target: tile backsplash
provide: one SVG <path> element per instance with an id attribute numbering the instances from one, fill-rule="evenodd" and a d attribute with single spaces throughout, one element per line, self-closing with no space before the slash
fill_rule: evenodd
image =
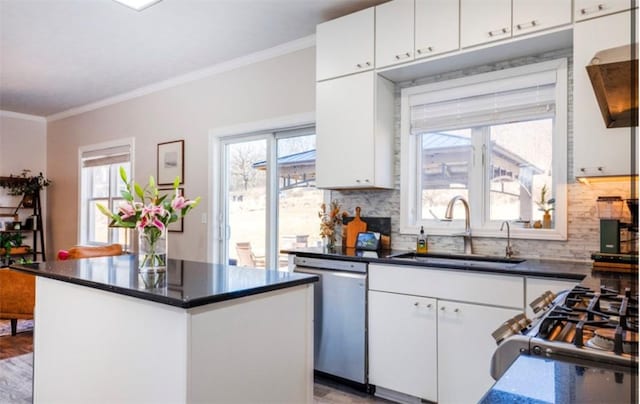
<path id="1" fill-rule="evenodd" d="M 572 137 L 573 131 L 572 90 L 568 95 L 568 154 L 567 158 L 568 236 L 567 241 L 553 241 L 516 239 L 511 241 L 517 257 L 557 259 L 588 261 L 591 253 L 599 249 L 599 221 L 596 201 L 599 195 L 620 195 L 623 199 L 631 197 L 631 184 L 627 182 L 616 182 L 585 184 L 577 183 L 573 176 L 573 152 Z M 392 249 L 415 249 L 416 234 L 399 234 L 400 202 L 400 168 L 400 107 L 399 102 L 400 88 L 464 76 L 562 57 L 569 58 L 569 72 L 572 71 L 571 50 L 562 50 L 535 57 L 528 57 L 439 75 L 396 85 L 395 162 L 396 185 L 394 190 L 344 190 L 331 192 L 331 199 L 337 199 L 346 211 L 353 212 L 356 206 L 362 207 L 362 216 L 375 216 L 392 217 Z M 463 237 L 439 236 L 428 236 L 429 250 L 433 252 L 463 252 Z M 473 237 L 474 251 L 481 254 L 503 255 L 507 238 L 489 238 Z M 572 89 L 572 78 L 569 74 L 569 88 Z M 629 212 L 625 207 L 625 212 L 628 221 Z"/>

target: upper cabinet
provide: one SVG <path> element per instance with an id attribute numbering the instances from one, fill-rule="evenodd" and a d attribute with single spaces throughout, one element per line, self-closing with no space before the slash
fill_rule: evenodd
<path id="1" fill-rule="evenodd" d="M 630 9 L 632 1 L 628 0 L 575 0 L 574 15 L 576 21 L 579 21 L 622 11 Z"/>
<path id="2" fill-rule="evenodd" d="M 316 77 L 318 81 L 369 70 L 374 69 L 374 7 L 367 9 L 330 21 L 318 25 L 316 32 Z"/>
<path id="3" fill-rule="evenodd" d="M 414 45 L 414 0 L 396 0 L 375 7 L 375 37 L 376 67 L 379 68 L 388 66 L 413 59 Z"/>
<path id="4" fill-rule="evenodd" d="M 415 0 L 415 51 L 414 55 L 416 59 L 436 55 L 443 53 L 458 50 L 460 45 L 459 36 L 459 2 L 448 0 Z"/>
<path id="5" fill-rule="evenodd" d="M 513 17 L 512 30 L 513 36 L 521 35 L 554 27 L 571 23 L 571 13 L 572 7 L 571 0 L 513 0 Z"/>
<path id="6" fill-rule="evenodd" d="M 461 45 L 463 48 L 503 39 L 511 37 L 511 0 L 488 0 L 484 1 L 472 0 L 461 0 L 460 7 L 460 27 Z"/>
<path id="7" fill-rule="evenodd" d="M 320 188 L 340 189 L 353 188 L 393 188 L 393 106 L 394 84 L 371 71 L 319 82 L 316 86 L 316 131 L 317 135 L 316 186 Z"/>
<path id="8" fill-rule="evenodd" d="M 631 136 L 630 128 L 607 128 L 605 124 L 595 96 L 594 90 L 587 74 L 586 67 L 598 51 L 630 44 L 632 14 L 628 11 L 576 23 L 574 27 L 574 71 L 573 75 L 574 85 L 573 101 L 574 109 L 573 149 L 574 163 L 574 173 L 576 177 L 591 176 L 614 176 L 631 174 Z"/>

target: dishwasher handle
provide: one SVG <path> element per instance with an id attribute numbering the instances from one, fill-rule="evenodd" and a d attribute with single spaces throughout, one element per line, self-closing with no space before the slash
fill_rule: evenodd
<path id="1" fill-rule="evenodd" d="M 367 274 L 367 262 L 333 260 L 318 258 L 305 257 L 295 256 L 294 263 L 296 267 L 314 268 L 315 269 L 324 270 L 345 271 L 363 273 Z"/>
<path id="2" fill-rule="evenodd" d="M 366 278 L 366 274 L 362 273 L 355 273 L 347 271 L 326 270 L 304 267 L 295 267 L 293 272 L 299 273 L 303 273 L 323 276 L 332 276 L 336 277 L 345 278 L 359 279 L 363 280 Z"/>

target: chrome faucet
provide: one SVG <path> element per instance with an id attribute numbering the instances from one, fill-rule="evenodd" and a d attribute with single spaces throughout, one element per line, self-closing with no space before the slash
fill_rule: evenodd
<path id="1" fill-rule="evenodd" d="M 450 221 L 453 219 L 453 208 L 456 201 L 461 201 L 464 207 L 465 217 L 465 230 L 462 234 L 464 241 L 464 254 L 472 254 L 473 252 L 471 235 L 470 220 L 470 212 L 469 205 L 465 198 L 461 195 L 457 195 L 450 200 L 447 206 L 445 213 L 445 220 Z"/>
<path id="2" fill-rule="evenodd" d="M 504 226 L 506 223 L 507 231 L 507 245 L 505 250 L 505 254 L 506 258 L 511 258 L 514 254 L 514 252 L 511 246 L 510 239 L 510 226 L 508 221 L 503 221 L 500 228 L 500 231 L 503 231 Z"/>

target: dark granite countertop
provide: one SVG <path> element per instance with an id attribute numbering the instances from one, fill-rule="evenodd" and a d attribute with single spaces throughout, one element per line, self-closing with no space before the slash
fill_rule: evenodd
<path id="1" fill-rule="evenodd" d="M 607 272 L 593 269 L 591 263 L 555 260 L 551 259 L 527 259 L 523 262 L 511 265 L 507 268 L 498 266 L 494 267 L 488 266 L 469 268 L 461 268 L 457 266 L 440 262 L 426 262 L 396 257 L 399 255 L 410 252 L 401 250 L 387 250 L 375 252 L 358 251 L 354 249 L 341 249 L 328 251 L 321 248 L 301 248 L 303 249 L 282 250 L 281 253 L 288 253 L 306 257 L 375 263 L 418 266 L 432 268 L 471 271 L 489 273 L 561 279 L 576 280 L 585 286 L 595 289 L 605 286 L 617 290 L 623 290 L 628 287 L 636 294 L 638 289 L 638 273 Z"/>
<path id="2" fill-rule="evenodd" d="M 638 402 L 638 375 L 636 367 L 607 367 L 603 364 L 590 362 L 567 362 L 563 360 L 551 359 L 521 355 L 514 362 L 505 373 L 492 387 L 479 402 L 483 404 L 526 403 L 629 403 Z"/>
<path id="3" fill-rule="evenodd" d="M 139 279 L 136 255 L 122 255 L 120 256 L 61 261 L 52 261 L 30 264 L 12 264 L 10 268 L 35 275 L 156 302 L 184 308 L 190 308 L 314 282 L 318 280 L 318 276 L 261 269 L 254 269 L 198 262 L 177 260 L 168 260 L 167 287 L 152 289 L 145 289 L 143 281 Z"/>

